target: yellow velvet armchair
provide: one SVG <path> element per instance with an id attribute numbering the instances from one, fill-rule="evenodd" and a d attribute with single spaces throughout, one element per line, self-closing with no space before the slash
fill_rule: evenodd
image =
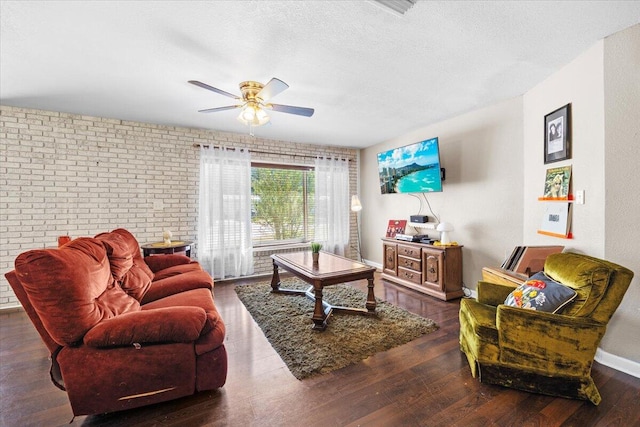
<path id="1" fill-rule="evenodd" d="M 477 299 L 462 299 L 460 307 L 460 347 L 467 357 L 473 377 L 479 377 L 480 381 L 548 395 L 588 400 L 596 405 L 600 403 L 601 397 L 591 376 L 591 368 L 597 347 L 605 333 L 607 324 L 620 303 L 635 274 L 629 269 L 607 261 L 576 253 L 560 253 L 550 255 L 545 261 L 544 274 L 549 278 L 576 292 L 574 298 L 556 313 L 509 306 L 504 304 L 508 296 L 513 295 L 514 287 L 479 281 L 477 289 Z"/>

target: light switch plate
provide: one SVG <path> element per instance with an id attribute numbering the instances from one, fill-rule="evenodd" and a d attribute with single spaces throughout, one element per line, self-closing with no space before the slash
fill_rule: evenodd
<path id="1" fill-rule="evenodd" d="M 581 205 L 584 204 L 585 204 L 585 191 L 583 190 L 578 190 L 576 193 L 576 203 Z"/>

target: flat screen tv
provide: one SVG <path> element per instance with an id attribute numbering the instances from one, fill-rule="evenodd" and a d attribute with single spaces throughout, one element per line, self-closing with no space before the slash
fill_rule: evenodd
<path id="1" fill-rule="evenodd" d="M 442 192 L 442 180 L 439 150 L 438 137 L 383 152 L 378 154 L 378 166 L 381 194 L 400 193 L 415 193 Z"/>

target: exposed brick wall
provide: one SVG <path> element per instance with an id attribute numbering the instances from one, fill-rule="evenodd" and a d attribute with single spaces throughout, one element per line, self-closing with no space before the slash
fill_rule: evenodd
<path id="1" fill-rule="evenodd" d="M 0 308 L 14 307 L 19 304 L 3 274 L 11 270 L 17 255 L 29 249 L 56 246 L 57 236 L 67 234 L 73 237 L 88 236 L 121 227 L 129 229 L 141 243 L 161 240 L 163 229 L 172 230 L 175 239 L 197 241 L 197 220 L 199 150 L 193 144 L 222 145 L 266 152 L 271 154 L 252 154 L 252 160 L 299 164 L 314 164 L 314 159 L 299 155 L 350 157 L 350 194 L 356 194 L 358 167 L 357 149 L 313 145 L 255 138 L 248 135 L 166 126 L 55 112 L 0 106 L 0 256 Z M 271 272 L 269 252 L 258 252 L 256 256 L 256 273 Z M 356 225 L 351 214 L 351 228 L 352 242 L 356 239 Z M 197 242 L 192 256 L 197 257 Z"/>

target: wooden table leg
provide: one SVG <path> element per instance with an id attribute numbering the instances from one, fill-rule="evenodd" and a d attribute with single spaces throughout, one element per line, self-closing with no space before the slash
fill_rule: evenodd
<path id="1" fill-rule="evenodd" d="M 317 330 L 325 330 L 327 325 L 326 322 L 326 316 L 324 311 L 323 300 L 323 290 L 321 284 L 314 284 L 314 295 L 315 299 L 314 312 L 312 319 L 314 323 L 312 329 Z"/>
<path id="2" fill-rule="evenodd" d="M 272 292 L 276 292 L 279 290 L 280 282 L 278 265 L 277 265 L 274 260 L 273 265 L 273 273 L 271 282 Z"/>
<path id="3" fill-rule="evenodd" d="M 369 313 L 371 313 L 375 312 L 376 304 L 376 302 L 374 292 L 374 282 L 373 277 L 367 279 L 368 281 L 368 291 L 366 304 L 365 306 Z"/>

